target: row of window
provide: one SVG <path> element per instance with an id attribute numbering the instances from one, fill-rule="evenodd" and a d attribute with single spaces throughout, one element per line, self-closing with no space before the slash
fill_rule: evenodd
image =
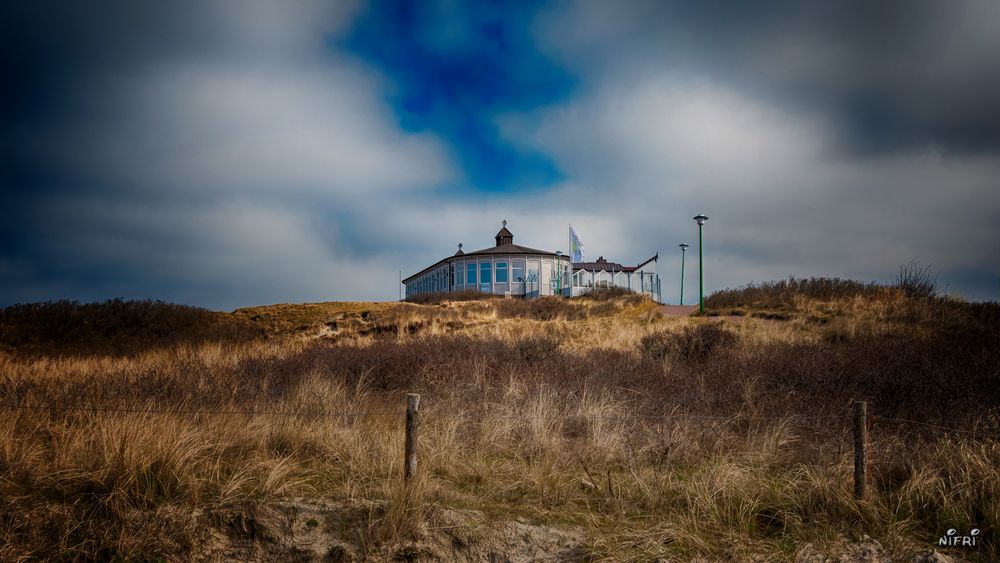
<path id="1" fill-rule="evenodd" d="M 448 272 L 446 268 L 440 268 L 432 272 L 426 274 L 416 281 L 407 284 L 407 293 L 410 294 L 429 292 L 448 291 Z"/>
<path id="2" fill-rule="evenodd" d="M 475 285 L 479 283 L 486 284 L 493 282 L 498 283 L 508 283 L 509 281 L 522 282 L 526 281 L 525 272 L 525 263 L 521 261 L 515 261 L 510 264 L 510 277 L 508 273 L 508 262 L 496 262 L 494 267 L 494 263 L 488 262 L 479 262 L 477 275 L 477 264 L 473 262 L 466 263 L 465 270 L 464 285 Z M 455 268 L 453 281 L 455 285 L 463 285 L 460 269 Z M 534 274 L 537 278 L 537 265 L 529 269 L 529 275 Z"/>
<path id="3" fill-rule="evenodd" d="M 655 273 L 647 272 L 623 273 L 613 275 L 606 273 L 596 273 L 588 271 L 578 271 L 573 274 L 573 282 L 576 287 L 619 287 L 642 291 L 655 291 L 658 278 Z"/>
<path id="4" fill-rule="evenodd" d="M 471 286 L 495 283 L 506 283 L 510 281 L 516 283 L 537 283 L 539 279 L 539 261 L 529 261 L 526 266 L 525 261 L 516 260 L 509 263 L 505 261 L 493 262 L 476 262 L 466 262 L 465 267 L 464 277 L 460 267 L 456 267 L 453 272 L 453 284 Z M 568 269 L 566 267 L 564 276 L 569 276 Z"/>
<path id="5" fill-rule="evenodd" d="M 451 286 L 477 287 L 483 292 L 492 292 L 492 283 L 505 283 L 509 282 L 535 284 L 539 283 L 539 261 L 512 260 L 512 261 L 498 261 L 466 262 L 464 268 L 459 264 L 451 268 Z M 424 275 L 412 285 L 414 292 L 448 291 L 448 269 L 442 268 Z M 553 289 L 559 284 L 567 287 L 570 271 L 567 266 L 561 280 L 554 275 L 551 281 Z"/>

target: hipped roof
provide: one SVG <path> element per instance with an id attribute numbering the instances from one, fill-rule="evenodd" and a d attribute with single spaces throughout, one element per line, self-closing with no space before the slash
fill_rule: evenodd
<path id="1" fill-rule="evenodd" d="M 487 248 L 472 252 L 465 253 L 461 255 L 450 256 L 443 259 L 404 279 L 404 284 L 412 279 L 421 275 L 452 259 L 478 256 L 501 255 L 531 255 L 556 256 L 556 253 L 537 249 L 530 248 L 511 243 Z"/>
<path id="2" fill-rule="evenodd" d="M 601 271 L 628 272 L 633 272 L 640 269 L 647 264 L 654 261 L 658 261 L 658 252 L 657 254 L 642 262 L 636 266 L 625 266 L 621 264 L 605 260 L 601 256 L 597 261 L 591 262 L 583 262 L 573 263 L 574 270 L 581 270 L 597 272 Z"/>

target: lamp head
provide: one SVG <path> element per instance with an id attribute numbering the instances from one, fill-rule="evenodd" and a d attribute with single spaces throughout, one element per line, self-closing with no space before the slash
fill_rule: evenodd
<path id="1" fill-rule="evenodd" d="M 710 218 L 702 214 L 698 214 L 700 215 L 696 215 L 693 219 L 697 222 L 698 225 L 704 225 L 704 223 Z"/>
<path id="2" fill-rule="evenodd" d="M 682 243 L 678 246 L 683 250 L 681 251 L 686 251 L 687 248 L 689 248 L 689 245 L 686 243 Z"/>

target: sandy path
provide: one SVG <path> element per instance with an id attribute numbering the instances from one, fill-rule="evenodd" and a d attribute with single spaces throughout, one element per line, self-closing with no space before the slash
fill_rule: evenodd
<path id="1" fill-rule="evenodd" d="M 697 305 L 684 306 L 680 305 L 662 305 L 657 309 L 666 316 L 674 317 L 687 316 L 696 311 L 698 307 Z"/>
<path id="2" fill-rule="evenodd" d="M 697 311 L 698 305 L 683 306 L 679 305 L 661 305 L 656 310 L 668 317 L 686 317 Z M 736 323 L 743 323 L 749 318 L 744 316 L 724 315 L 708 317 L 713 320 L 724 320 Z M 767 319 L 755 318 L 753 321 L 766 324 L 776 323 L 781 321 L 773 319 Z"/>

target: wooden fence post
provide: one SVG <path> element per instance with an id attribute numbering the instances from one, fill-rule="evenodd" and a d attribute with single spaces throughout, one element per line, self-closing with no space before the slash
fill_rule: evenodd
<path id="1" fill-rule="evenodd" d="M 866 485 L 866 444 L 867 440 L 866 419 L 866 402 L 857 400 L 854 404 L 853 415 L 854 455 L 854 493 L 856 498 L 860 500 L 864 498 Z"/>
<path id="2" fill-rule="evenodd" d="M 417 460 L 417 438 L 419 423 L 419 415 L 418 411 L 420 394 L 410 393 L 407 396 L 407 403 L 405 437 L 404 480 L 409 481 L 416 472 Z"/>

